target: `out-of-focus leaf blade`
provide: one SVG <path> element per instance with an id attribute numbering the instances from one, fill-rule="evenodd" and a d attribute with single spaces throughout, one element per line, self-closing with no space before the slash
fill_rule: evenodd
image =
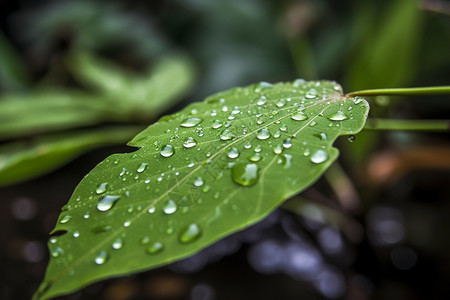
<path id="1" fill-rule="evenodd" d="M 27 136 L 36 133 L 41 133 L 47 131 L 59 131 L 70 128 L 96 124 L 106 120 L 113 120 L 122 121 L 126 116 L 121 116 L 121 111 L 99 97 L 97 97 L 78 92 L 70 91 L 46 91 L 44 92 L 36 92 L 29 94 L 11 94 L 3 96 L 0 102 L 0 140 L 20 136 Z"/>
<path id="2" fill-rule="evenodd" d="M 141 115 L 147 119 L 158 116 L 163 111 L 178 101 L 181 95 L 185 93 L 192 85 L 194 81 L 194 69 L 190 60 L 183 56 L 169 56 L 163 57 L 147 70 L 145 74 L 137 75 L 123 69 L 109 61 L 85 52 L 74 52 L 68 61 L 69 66 L 76 77 L 83 83 L 96 89 L 100 92 L 109 95 L 111 100 L 122 109 L 131 113 Z"/>
<path id="3" fill-rule="evenodd" d="M 89 150 L 103 146 L 125 143 L 143 128 L 142 127 L 132 126 L 126 127 L 117 127 L 75 132 L 46 136 L 27 142 L 16 142 L 0 146 L 0 186 L 3 186 L 30 179 L 49 172 L 79 155 Z"/>
<path id="4" fill-rule="evenodd" d="M 24 88 L 28 83 L 29 79 L 27 74 L 25 65 L 22 62 L 18 54 L 14 50 L 12 46 L 4 35 L 0 31 L 0 90 L 15 90 Z"/>
<path id="5" fill-rule="evenodd" d="M 202 103 L 194 103 L 178 113 L 165 117 L 136 136 L 129 144 L 141 148 L 133 153 L 112 155 L 97 166 L 80 183 L 59 218 L 54 231 L 60 236 L 51 238 L 49 245 L 51 258 L 44 280 L 34 299 L 46 299 L 76 290 L 92 282 L 114 276 L 133 273 L 172 262 L 192 254 L 225 236 L 242 229 L 262 219 L 285 200 L 311 185 L 330 165 L 338 155 L 338 150 L 331 145 L 339 135 L 357 133 L 364 125 L 369 108 L 365 99 L 344 97 L 340 85 L 329 81 L 308 82 L 298 80 L 291 83 L 268 84 L 262 83 L 242 88 L 235 88 L 212 96 Z"/>

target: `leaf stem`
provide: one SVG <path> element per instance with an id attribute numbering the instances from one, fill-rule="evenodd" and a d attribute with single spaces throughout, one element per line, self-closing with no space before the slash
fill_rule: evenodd
<path id="1" fill-rule="evenodd" d="M 402 120 L 390 119 L 368 118 L 363 130 L 402 130 L 425 131 L 450 131 L 450 120 Z"/>
<path id="2" fill-rule="evenodd" d="M 359 96 L 369 96 L 392 95 L 399 95 L 397 96 L 406 95 L 421 95 L 444 94 L 450 94 L 450 86 L 437 86 L 435 87 L 426 87 L 404 88 L 380 89 L 373 89 L 357 91 L 346 94 L 346 96 L 352 97 Z"/>

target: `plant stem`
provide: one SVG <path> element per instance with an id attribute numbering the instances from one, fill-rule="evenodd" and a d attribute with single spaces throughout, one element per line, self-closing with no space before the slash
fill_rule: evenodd
<path id="1" fill-rule="evenodd" d="M 405 120 L 387 119 L 369 118 L 366 123 L 364 127 L 365 130 L 403 130 L 426 131 L 449 131 L 450 127 L 450 120 Z"/>
<path id="2" fill-rule="evenodd" d="M 406 88 L 380 89 L 376 89 L 364 90 L 352 92 L 346 95 L 350 97 L 361 96 L 369 96 L 392 95 L 399 95 L 397 96 L 406 95 L 421 95 L 444 94 L 450 94 L 450 86 L 439 86 L 435 87 L 428 87 Z"/>

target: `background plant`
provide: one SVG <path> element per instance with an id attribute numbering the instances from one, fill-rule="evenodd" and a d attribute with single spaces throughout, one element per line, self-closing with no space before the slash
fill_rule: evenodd
<path id="1" fill-rule="evenodd" d="M 442 85 L 448 83 L 448 18 L 445 13 L 445 4 L 431 12 L 429 2 L 422 2 L 420 8 L 410 1 L 354 3 L 338 7 L 326 2 L 293 4 L 289 3 L 240 4 L 225 2 L 194 2 L 135 7 L 83 2 L 41 5 L 35 10 L 10 7 L 3 9 L 2 27 L 6 33 L 1 82 L 4 99 L 30 94 L 29 99 L 38 99 L 44 88 L 53 92 L 63 89 L 66 96 L 71 94 L 66 89 L 81 91 L 85 100 L 87 95 L 98 100 L 109 97 L 92 77 L 81 78 L 70 64 L 72 53 L 77 52 L 90 57 L 102 57 L 144 75 L 143 64 L 151 71 L 168 48 L 180 52 L 189 53 L 201 74 L 195 88 L 185 102 L 196 101 L 213 92 L 262 80 L 268 81 L 291 80 L 297 76 L 307 79 L 330 78 L 342 82 L 346 91 L 383 87 Z M 257 238 L 259 229 L 222 243 L 221 253 L 230 253 L 244 241 L 244 248 L 224 262 L 234 261 L 249 251 L 249 260 L 254 268 L 264 272 L 262 253 L 268 249 L 278 249 L 293 259 L 300 252 L 334 267 L 322 269 L 324 276 L 311 279 L 296 270 L 278 266 L 272 272 L 289 274 L 307 286 L 315 286 L 323 294 L 320 283 L 327 279 L 372 282 L 376 296 L 390 291 L 392 286 L 423 296 L 428 283 L 418 275 L 431 268 L 439 287 L 432 290 L 439 294 L 447 276 L 433 267 L 446 261 L 447 244 L 436 244 L 445 234 L 445 197 L 446 172 L 433 170 L 444 170 L 448 164 L 443 134 L 399 133 L 395 132 L 379 135 L 375 132 L 359 134 L 353 144 L 344 139 L 337 142 L 343 153 L 339 161 L 350 176 L 344 178 L 339 165 L 326 174 L 327 181 L 322 181 L 301 195 L 314 201 L 285 205 L 306 218 L 298 219 L 285 212 L 279 212 L 264 224 L 273 223 L 270 230 L 279 230 L 278 235 L 263 234 L 267 238 Z M 20 271 L 20 266 L 27 267 L 28 272 L 21 272 L 21 281 L 14 281 L 12 276 L 5 277 L 3 291 L 8 298 L 32 292 L 13 288 L 20 282 L 32 282 L 35 286 L 42 276 L 46 235 L 54 225 L 58 209 L 66 202 L 77 182 L 97 163 L 110 153 L 130 149 L 116 148 L 92 153 L 57 173 L 29 183 L 2 190 L 4 212 L 13 212 L 2 218 L 5 228 L 19 228 L 5 232 L 4 265 Z M 447 119 L 448 104 L 437 97 L 408 97 L 402 101 L 379 98 L 372 100 L 371 117 Z M 200 272 L 188 278 L 178 276 L 167 268 L 140 276 L 136 282 L 116 281 L 96 286 L 106 293 L 118 286 L 132 287 L 150 276 L 156 281 L 174 280 L 184 293 L 215 290 L 218 296 L 222 290 Z M 107 113 L 95 110 L 89 122 L 69 128 L 83 129 L 83 134 L 100 129 L 95 124 L 111 125 L 116 122 L 136 125 L 138 118 L 134 115 L 112 117 Z M 325 249 L 320 236 L 335 232 L 337 227 L 341 231 L 337 236 L 346 241 L 345 249 L 336 260 L 333 255 L 313 250 L 311 240 L 318 240 L 320 250 Z M 403 276 L 395 259 L 401 253 L 420 258 L 412 271 L 412 278 Z M 204 254 L 185 262 L 185 270 L 198 269 L 208 261 L 218 260 L 221 255 Z M 78 152 L 73 149 L 81 143 L 75 132 L 66 154 L 62 155 L 61 163 Z M 26 148 L 17 161 L 28 162 L 43 151 Z M 289 278 L 278 275 L 255 277 L 261 280 L 291 282 Z M 360 226 L 367 231 L 367 239 L 362 235 L 362 245 L 368 245 L 372 252 L 363 251 L 364 247 L 353 248 L 352 244 L 361 245 Z M 20 136 L 21 144 L 29 145 L 35 137 L 34 133 Z M 308 289 L 284 291 L 287 296 L 313 292 Z M 5 137 L 5 147 L 14 140 L 18 143 L 19 135 Z M 53 144 L 52 138 L 43 135 L 36 141 Z M 348 256 L 355 264 L 337 264 Z M 304 221 L 315 217 L 319 219 L 319 225 Z M 147 125 L 151 117 L 144 117 L 139 125 Z M 394 224 L 389 231 L 383 231 L 383 224 Z M 358 283 L 359 290 L 370 293 L 366 286 Z M 24 108 L 14 107 L 16 112 L 25 112 L 28 105 Z M 338 210 L 331 210 L 317 203 L 324 203 Z M 307 238 L 299 232 L 308 232 L 313 238 Z M 301 227 L 292 224 L 297 222 L 309 224 Z M 356 220 L 348 217 L 349 211 L 354 213 Z M 30 228 L 43 228 L 40 232 L 33 232 Z M 419 281 L 422 285 L 410 285 L 411 281 Z M 30 86 L 37 87 L 40 93 L 30 90 Z M 133 135 L 130 130 L 123 142 Z M 83 297 L 93 291 L 85 290 Z M 411 290 L 410 286 L 424 287 Z M 349 249 L 358 249 L 353 255 Z M 79 122 L 85 118 L 74 117 Z"/>

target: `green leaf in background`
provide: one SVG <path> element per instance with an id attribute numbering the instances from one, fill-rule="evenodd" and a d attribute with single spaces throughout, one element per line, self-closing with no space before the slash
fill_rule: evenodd
<path id="1" fill-rule="evenodd" d="M 70 68 L 79 81 L 95 89 L 101 93 L 109 96 L 109 99 L 123 111 L 128 114 L 140 114 L 147 120 L 157 116 L 166 109 L 172 106 L 174 101 L 179 99 L 181 95 L 187 91 L 193 84 L 195 75 L 194 68 L 190 60 L 183 56 L 179 55 L 167 55 L 158 60 L 155 65 L 147 69 L 143 74 L 139 75 L 128 72 L 109 61 L 100 58 L 86 52 L 76 51 L 69 57 L 68 64 Z"/>
<path id="2" fill-rule="evenodd" d="M 0 102 L 0 140 L 16 137 L 27 136 L 48 131 L 59 131 L 70 128 L 97 124 L 102 120 L 123 120 L 125 117 L 107 102 L 103 101 L 98 97 L 77 91 L 69 91 L 43 91 L 30 94 L 20 93 L 11 94 L 1 97 Z"/>
<path id="3" fill-rule="evenodd" d="M 341 88 L 337 83 L 325 81 L 309 82 L 298 80 L 291 83 L 268 84 L 263 82 L 243 88 L 235 88 L 212 96 L 202 103 L 194 103 L 178 113 L 165 117 L 136 136 L 129 144 L 141 148 L 133 153 L 112 155 L 102 162 L 84 178 L 61 213 L 49 244 L 51 259 L 43 282 L 35 295 L 35 299 L 46 299 L 74 291 L 90 283 L 109 277 L 133 273 L 163 265 L 193 254 L 223 237 L 246 227 L 262 219 L 284 201 L 312 184 L 338 156 L 338 150 L 331 145 L 339 135 L 358 133 L 364 125 L 370 107 L 364 99 L 343 96 Z"/>
<path id="4" fill-rule="evenodd" d="M 29 80 L 25 65 L 23 63 L 13 47 L 9 42 L 4 34 L 0 30 L 0 90 L 13 90 L 22 89 L 27 85 Z"/>
<path id="5" fill-rule="evenodd" d="M 75 157 L 89 150 L 102 146 L 118 144 L 124 144 L 138 132 L 143 128 L 139 126 L 125 126 L 123 127 L 117 127 L 98 129 L 86 131 L 71 132 L 46 136 L 30 141 L 26 141 L 14 142 L 0 146 L 0 187 L 35 177 L 50 172 L 62 164 L 66 163 Z"/>

